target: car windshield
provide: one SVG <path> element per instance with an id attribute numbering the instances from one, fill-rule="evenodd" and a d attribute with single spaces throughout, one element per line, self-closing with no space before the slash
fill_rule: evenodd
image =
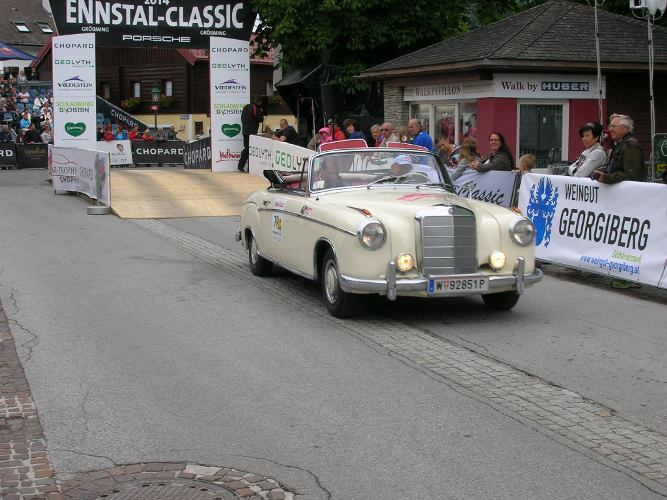
<path id="1" fill-rule="evenodd" d="M 335 151 L 321 154 L 312 158 L 309 171 L 310 191 L 316 192 L 325 190 L 366 186 L 395 185 L 399 184 L 416 185 L 441 185 L 450 186 L 451 182 L 446 172 L 442 170 L 435 156 L 427 153 L 410 150 L 374 149 L 369 150 L 341 151 Z"/>

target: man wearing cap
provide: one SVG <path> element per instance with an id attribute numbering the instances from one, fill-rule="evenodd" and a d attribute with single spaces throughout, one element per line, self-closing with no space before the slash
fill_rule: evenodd
<path id="1" fill-rule="evenodd" d="M 441 180 L 433 167 L 420 164 L 421 163 L 413 163 L 412 158 L 408 155 L 399 155 L 394 160 L 391 166 L 392 175 L 399 177 L 410 173 L 422 175 L 430 182 L 441 182 Z"/>
<path id="2" fill-rule="evenodd" d="M 238 163 L 237 169 L 242 172 L 245 172 L 245 167 L 249 157 L 249 141 L 251 135 L 256 135 L 258 131 L 260 123 L 263 121 L 264 115 L 264 111 L 262 107 L 262 100 L 261 96 L 255 96 L 252 103 L 245 105 L 242 110 L 241 116 L 243 140 L 244 140 L 244 148 Z"/>
<path id="3" fill-rule="evenodd" d="M 643 182 L 647 180 L 647 169 L 644 160 L 644 153 L 638 141 L 632 136 L 633 126 L 633 120 L 627 115 L 612 114 L 609 127 L 611 137 L 614 143 L 607 165 L 594 171 L 591 175 L 593 179 L 606 184 L 612 184 L 627 180 Z"/>
<path id="4" fill-rule="evenodd" d="M 332 141 L 338 141 L 346 139 L 345 135 L 341 128 L 338 126 L 333 118 L 330 118 L 327 123 L 328 127 L 330 128 L 331 132 Z"/>

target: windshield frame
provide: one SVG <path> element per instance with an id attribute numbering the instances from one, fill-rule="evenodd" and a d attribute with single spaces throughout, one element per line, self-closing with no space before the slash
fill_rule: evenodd
<path id="1" fill-rule="evenodd" d="M 393 148 L 360 148 L 356 149 L 348 149 L 332 150 L 319 153 L 310 157 L 307 164 L 307 176 L 306 191 L 309 196 L 318 196 L 325 193 L 346 191 L 362 189 L 371 189 L 371 184 L 373 189 L 381 187 L 419 189 L 427 188 L 444 189 L 449 192 L 454 193 L 454 186 L 444 165 L 440 157 L 432 152 L 426 151 L 417 151 L 413 149 Z M 327 156 L 345 154 L 372 154 L 377 152 L 390 153 L 396 156 L 402 155 L 419 156 L 428 156 L 434 160 L 436 169 L 442 180 L 442 185 L 424 182 L 425 183 L 407 183 L 397 184 L 393 183 L 361 184 L 357 185 L 326 188 L 314 190 L 311 187 L 315 165 L 315 161 Z"/>

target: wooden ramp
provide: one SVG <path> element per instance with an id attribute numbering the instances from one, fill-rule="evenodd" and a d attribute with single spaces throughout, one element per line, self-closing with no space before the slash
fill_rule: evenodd
<path id="1" fill-rule="evenodd" d="M 239 215 L 242 203 L 251 192 L 268 188 L 268 180 L 256 176 L 237 172 L 220 172 L 216 173 L 206 170 L 171 168 L 164 168 L 150 169 L 112 169 L 110 178 L 111 188 L 111 207 L 114 213 L 121 218 L 177 218 Z"/>

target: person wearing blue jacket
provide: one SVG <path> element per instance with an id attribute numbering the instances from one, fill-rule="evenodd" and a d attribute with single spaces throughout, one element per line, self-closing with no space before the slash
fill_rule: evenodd
<path id="1" fill-rule="evenodd" d="M 408 122 L 408 132 L 411 138 L 413 138 L 413 145 L 421 146 L 425 148 L 429 151 L 434 152 L 434 146 L 433 141 L 429 134 L 423 128 L 421 123 L 418 119 L 414 118 Z"/>

